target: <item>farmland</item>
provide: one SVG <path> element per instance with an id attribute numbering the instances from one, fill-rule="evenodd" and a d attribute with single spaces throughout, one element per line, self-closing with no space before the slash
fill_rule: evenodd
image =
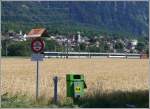
<path id="1" fill-rule="evenodd" d="M 65 97 L 66 95 L 66 84 L 65 78 L 66 74 L 71 73 L 73 73 L 84 74 L 87 85 L 86 94 L 91 93 L 95 89 L 97 89 L 109 92 L 121 90 L 122 91 L 143 90 L 149 89 L 148 88 L 148 60 L 146 59 L 46 59 L 42 62 L 40 62 L 40 85 L 39 83 L 40 91 L 40 96 L 42 96 L 47 99 L 53 97 L 53 77 L 57 75 L 59 78 L 58 89 L 58 93 L 60 97 Z M 35 92 L 36 62 L 30 61 L 30 59 L 26 58 L 2 58 L 1 65 L 2 69 L 0 70 L 2 71 L 1 76 L 2 89 L 2 93 L 6 93 L 7 92 L 12 95 L 16 94 L 17 93 L 21 94 L 25 94 L 31 97 L 35 97 Z"/>

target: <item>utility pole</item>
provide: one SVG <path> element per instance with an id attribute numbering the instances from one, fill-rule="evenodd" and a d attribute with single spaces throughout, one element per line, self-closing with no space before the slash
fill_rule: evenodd
<path id="1" fill-rule="evenodd" d="M 7 38 L 4 39 L 5 43 L 5 56 L 9 55 L 8 54 L 8 43 L 10 42 L 9 39 L 10 41 L 9 37 L 10 39 L 9 35 L 5 37 Z"/>
<path id="2" fill-rule="evenodd" d="M 79 55 L 79 59 L 80 57 L 80 47 L 81 37 L 80 32 L 76 32 L 78 33 L 78 43 Z"/>
<path id="3" fill-rule="evenodd" d="M 5 55 L 7 58 L 7 48 L 8 44 L 7 46 L 7 41 L 5 41 Z"/>
<path id="4" fill-rule="evenodd" d="M 67 33 L 68 37 L 67 35 L 66 47 L 65 45 L 66 48 L 65 50 L 66 52 L 66 57 L 68 60 L 68 50 L 69 52 L 68 48 L 69 46 L 68 42 L 69 30 Z M 68 13 L 69 19 L 71 17 L 70 12 L 70 8 L 68 8 Z M 65 25 L 69 27 L 70 26 L 69 23 L 69 22 Z"/>
<path id="5" fill-rule="evenodd" d="M 68 60 L 68 37 L 67 40 L 67 53 L 66 57 Z"/>
<path id="6" fill-rule="evenodd" d="M 80 43 L 78 43 L 79 53 L 79 59 L 80 57 Z"/>

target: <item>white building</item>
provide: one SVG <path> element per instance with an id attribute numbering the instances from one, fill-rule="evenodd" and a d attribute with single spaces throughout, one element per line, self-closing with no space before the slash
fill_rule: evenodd
<path id="1" fill-rule="evenodd" d="M 78 41 L 80 44 L 81 40 L 81 37 L 80 32 L 76 32 L 78 33 Z"/>
<path id="2" fill-rule="evenodd" d="M 138 41 L 134 39 L 134 40 L 131 41 L 131 44 L 134 46 L 136 46 L 138 42 Z"/>
<path id="3" fill-rule="evenodd" d="M 23 36 L 23 40 L 26 41 L 26 39 L 27 35 L 25 33 Z"/>
<path id="4" fill-rule="evenodd" d="M 22 31 L 20 29 L 19 35 L 22 35 Z"/>

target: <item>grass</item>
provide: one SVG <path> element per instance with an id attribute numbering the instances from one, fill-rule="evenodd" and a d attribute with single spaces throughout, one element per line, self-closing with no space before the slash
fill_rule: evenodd
<path id="1" fill-rule="evenodd" d="M 2 100 L 1 105 L 1 107 L 4 108 L 15 108 L 16 107 L 21 108 L 22 106 L 22 108 L 37 107 L 48 107 L 48 102 L 42 100 L 44 99 L 40 98 L 40 100 L 36 101 L 32 99 L 25 95 L 23 95 L 17 94 L 12 96 L 8 95 L 8 93 L 6 93 L 5 95 L 4 93 L 1 97 L 1 102 Z"/>
<path id="2" fill-rule="evenodd" d="M 10 95 L 7 93 L 6 93 L 2 95 L 1 98 L 1 107 L 4 108 L 37 108 L 35 107 L 42 108 L 50 108 L 65 107 L 75 107 L 78 105 L 74 105 L 73 101 L 72 99 L 67 97 L 65 98 L 62 99 L 64 100 L 60 99 L 62 100 L 57 102 L 59 103 L 55 103 L 51 100 L 53 99 L 47 100 L 46 100 L 41 97 L 38 98 L 38 100 L 36 100 L 27 96 L 28 95 L 15 94 L 17 95 Z"/>
<path id="3" fill-rule="evenodd" d="M 77 100 L 72 101 L 74 100 L 72 98 L 66 97 L 62 100 L 61 101 L 59 100 L 57 104 L 53 103 L 50 99 L 50 101 L 46 101 L 41 98 L 40 98 L 36 101 L 28 98 L 27 96 L 23 95 L 8 96 L 7 94 L 2 95 L 2 108 L 19 108 L 17 107 L 24 108 L 34 107 L 43 108 L 54 108 L 61 107 L 65 108 L 70 107 L 75 108 L 79 107 L 84 108 L 148 108 L 149 106 L 149 91 L 147 90 L 143 90 L 145 91 L 137 90 L 139 91 L 130 92 L 126 92 L 118 91 L 110 93 L 103 92 L 97 91 L 91 95 L 88 94 Z"/>
<path id="4" fill-rule="evenodd" d="M 77 100 L 77 105 L 78 103 L 79 107 L 98 108 L 148 108 L 149 106 L 149 91 L 147 90 L 143 90 L 145 91 L 137 90 L 139 91 L 125 92 L 121 91 L 117 91 L 109 93 L 102 93 L 96 92 L 96 93 L 92 95 L 88 95 L 82 98 L 78 101 Z"/>

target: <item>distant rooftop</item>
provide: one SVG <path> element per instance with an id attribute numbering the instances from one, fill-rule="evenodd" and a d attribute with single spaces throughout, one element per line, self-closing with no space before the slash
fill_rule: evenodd
<path id="1" fill-rule="evenodd" d="M 27 35 L 28 38 L 40 37 L 44 37 L 48 36 L 48 33 L 46 29 L 44 28 L 40 28 L 36 29 L 32 29 Z"/>

